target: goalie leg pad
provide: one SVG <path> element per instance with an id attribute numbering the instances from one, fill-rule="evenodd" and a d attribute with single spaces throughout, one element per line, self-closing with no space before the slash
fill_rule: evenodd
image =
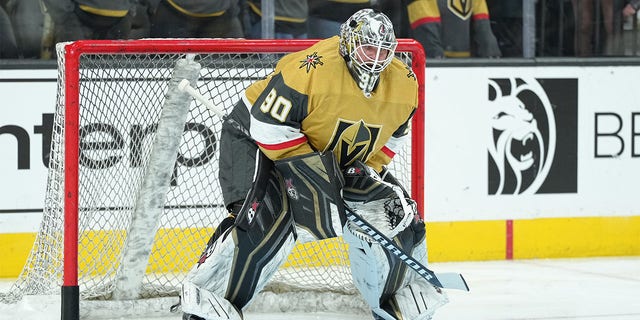
<path id="1" fill-rule="evenodd" d="M 239 313 L 235 318 L 231 309 L 236 309 L 229 301 L 223 298 L 229 280 L 226 276 L 232 267 L 235 244 L 232 238 L 230 237 L 231 229 L 226 229 L 216 241 L 210 242 L 195 266 L 191 269 L 182 285 L 181 298 L 181 308 L 184 313 L 194 315 L 208 319 L 218 315 L 222 311 L 230 316 L 221 319 L 241 319 Z"/>
<path id="2" fill-rule="evenodd" d="M 448 299 L 442 290 L 437 288 L 422 278 L 419 278 L 396 292 L 391 299 L 382 304 L 381 309 L 386 311 L 380 315 L 387 314 L 395 315 L 395 319 L 403 319 L 426 320 L 431 319 L 436 309 L 447 303 Z M 375 309 L 373 313 L 377 313 Z"/>
<path id="3" fill-rule="evenodd" d="M 385 250 L 376 242 L 371 240 L 361 232 L 354 230 L 358 228 L 350 223 L 346 223 L 343 229 L 343 239 L 349 246 L 349 258 L 352 278 L 356 287 L 360 292 L 367 303 L 372 309 L 378 308 L 380 299 L 384 291 L 386 280 L 390 267 Z"/>
<path id="4" fill-rule="evenodd" d="M 201 292 L 206 291 L 217 297 L 222 297 L 228 301 L 240 310 L 244 309 L 271 278 L 286 259 L 293 248 L 296 240 L 293 223 L 289 215 L 283 215 L 273 227 L 272 232 L 256 244 L 253 239 L 248 236 L 247 232 L 235 227 L 230 228 L 215 241 L 208 246 L 196 265 L 189 272 L 184 282 L 183 286 L 187 288 L 197 287 Z M 203 312 L 208 312 L 200 304 L 182 300 L 183 311 L 200 316 L 205 317 Z"/>
<path id="5" fill-rule="evenodd" d="M 195 266 L 190 270 L 185 279 L 184 284 L 189 283 L 197 287 L 211 292 L 219 296 L 224 296 L 226 287 L 228 286 L 228 279 L 227 275 L 232 268 L 234 258 L 236 243 L 231 235 L 233 228 L 229 228 L 222 233 L 218 239 L 209 243 L 204 250 Z"/>
<path id="6" fill-rule="evenodd" d="M 394 290 L 394 293 L 388 298 L 384 298 L 381 307 L 385 312 L 385 314 L 391 314 L 397 319 L 406 319 L 427 320 L 431 318 L 436 310 L 446 304 L 449 300 L 445 292 L 440 289 L 435 287 L 422 277 L 412 270 L 405 268 L 394 269 L 388 278 L 398 278 L 397 272 L 404 273 L 405 276 L 398 290 L 389 287 L 385 290 Z M 412 256 L 422 264 L 427 266 L 427 251 L 423 232 L 421 237 L 418 231 L 418 241 L 410 252 Z M 399 235 L 397 240 L 404 241 L 408 240 L 410 229 L 406 229 L 404 236 L 405 239 L 400 239 L 403 235 Z"/>
<path id="7" fill-rule="evenodd" d="M 416 272 L 408 268 L 403 264 L 399 262 L 395 256 L 390 256 L 392 268 L 388 279 L 403 279 L 397 282 L 388 281 L 382 299 L 381 308 L 388 314 L 394 315 L 398 319 L 409 319 L 424 320 L 431 319 L 436 309 L 449 302 L 445 292 L 440 289 L 435 287 Z M 425 238 L 424 223 L 421 221 L 415 221 L 412 225 L 397 236 L 394 240 L 400 243 L 402 247 L 408 251 L 415 259 L 425 266 L 428 266 L 427 251 Z"/>
<path id="8" fill-rule="evenodd" d="M 207 290 L 202 289 L 190 282 L 185 282 L 182 287 L 181 296 L 181 302 L 183 313 L 187 315 L 193 315 L 210 320 L 241 320 L 242 316 L 236 307 L 227 300 L 216 294 Z"/>
<path id="9" fill-rule="evenodd" d="M 445 294 L 436 288 L 394 256 L 389 254 L 378 243 L 359 231 L 358 227 L 347 223 L 344 228 L 343 234 L 345 242 L 349 245 L 349 255 L 354 283 L 372 310 L 377 319 L 430 319 L 434 311 L 448 301 Z M 424 226 L 423 221 L 414 221 L 411 225 L 396 236 L 393 240 L 423 265 L 427 266 L 427 257 Z"/>
<path id="10" fill-rule="evenodd" d="M 282 180 L 273 167 L 273 163 L 261 154 L 253 185 L 233 224 L 211 239 L 196 265 L 187 276 L 186 282 L 226 299 L 239 309 L 243 309 L 264 286 L 285 260 L 295 244 L 296 238 L 293 216 L 288 210 L 287 197 L 282 193 L 283 185 Z M 220 225 L 220 230 L 225 229 Z"/>

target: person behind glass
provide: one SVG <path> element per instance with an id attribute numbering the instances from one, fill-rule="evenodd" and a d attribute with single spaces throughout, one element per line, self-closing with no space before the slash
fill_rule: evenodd
<path id="1" fill-rule="evenodd" d="M 372 319 L 430 319 L 434 312 L 448 301 L 446 293 L 435 287 L 345 217 L 345 206 L 357 213 L 423 264 L 428 264 L 424 222 L 419 216 L 414 202 L 386 167 L 409 137 L 409 125 L 418 105 L 418 83 L 415 75 L 405 63 L 394 56 L 397 42 L 391 21 L 382 13 L 368 8 L 355 13 L 342 24 L 340 35 L 321 40 L 309 48 L 282 56 L 271 74 L 249 86 L 224 121 L 220 139 L 219 178 L 225 205 L 231 213 L 217 228 L 184 280 L 180 294 L 183 319 L 194 320 L 242 319 L 242 313 L 285 261 L 295 244 L 341 236 L 348 245 L 351 274 L 355 285 L 370 308 Z"/>
<path id="2" fill-rule="evenodd" d="M 0 59 L 11 59 L 18 58 L 18 51 L 12 25 L 8 15 L 5 10 L 1 5 L 0 8 Z"/>
<path id="3" fill-rule="evenodd" d="M 376 0 L 308 0 L 309 9 L 308 31 L 308 38 L 321 39 L 331 37 L 339 34 L 341 24 L 354 13 L 362 9 L 373 7 Z"/>
<path id="4" fill-rule="evenodd" d="M 618 18 L 618 14 L 623 8 L 616 8 L 617 0 L 572 0 L 575 18 L 575 34 L 574 38 L 575 52 L 576 56 L 586 57 L 603 54 L 604 55 L 614 55 L 618 52 L 619 38 L 621 27 L 621 19 Z M 604 36 L 600 36 L 600 25 L 595 23 L 601 20 L 604 31 Z M 600 17 L 596 17 L 596 11 L 601 11 Z M 604 39 L 599 44 L 595 39 Z M 600 10 L 596 10 L 598 3 L 600 6 Z"/>
<path id="5" fill-rule="evenodd" d="M 274 9 L 274 38 L 279 39 L 303 39 L 307 38 L 307 25 L 308 9 L 307 0 L 273 0 Z M 262 38 L 262 15 L 261 0 L 246 0 L 246 5 L 244 11 L 244 19 L 246 34 L 247 38 L 256 39 Z"/>
<path id="6" fill-rule="evenodd" d="M 43 38 L 49 36 L 49 31 L 54 32 L 50 28 L 44 29 L 45 22 L 44 21 L 45 17 L 41 9 L 41 0 L 7 0 L 5 9 L 10 19 L 12 24 L 19 56 L 26 59 L 33 58 L 48 58 L 44 52 L 43 43 Z M 0 34 L 6 28 L 0 25 Z"/>
<path id="7" fill-rule="evenodd" d="M 630 0 L 624 7 L 622 13 L 624 17 L 628 17 L 633 15 L 637 13 L 637 12 L 640 8 L 640 0 Z"/>
<path id="8" fill-rule="evenodd" d="M 131 21 L 135 13 L 136 0 L 43 0 L 44 5 L 54 24 L 55 32 L 55 42 L 70 41 L 84 39 L 128 39 L 131 28 Z"/>
<path id="9" fill-rule="evenodd" d="M 494 58 L 502 55 L 490 25 L 488 8 L 485 0 L 456 1 L 440 0 L 411 0 L 407 7 L 409 23 L 413 33 L 412 37 L 419 41 L 425 49 L 426 56 L 434 58 L 443 57 L 455 58 L 474 57 L 489 57 Z"/>
<path id="10" fill-rule="evenodd" d="M 151 2 L 155 0 L 136 0 L 135 13 L 132 19 L 131 24 L 131 30 L 129 35 L 129 39 L 133 39 L 150 38 L 150 27 L 151 25 L 150 20 L 152 11 Z"/>
<path id="11" fill-rule="evenodd" d="M 239 16 L 240 9 L 237 0 L 216 1 L 208 0 L 153 0 L 151 12 L 151 30 L 150 35 L 154 38 L 206 38 L 210 37 L 231 38 L 240 38 L 244 36 L 241 22 Z"/>
<path id="12" fill-rule="evenodd" d="M 498 42 L 499 47 L 504 57 L 523 57 L 523 5 L 522 1 L 487 0 L 487 4 L 490 12 L 491 12 L 492 30 Z"/>

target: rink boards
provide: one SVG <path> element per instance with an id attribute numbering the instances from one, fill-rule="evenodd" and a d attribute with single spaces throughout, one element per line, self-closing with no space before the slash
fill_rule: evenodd
<path id="1" fill-rule="evenodd" d="M 526 65 L 517 67 L 431 67 L 427 71 L 425 215 L 427 222 L 429 257 L 431 261 L 449 261 L 627 255 L 640 255 L 640 209 L 636 201 L 640 154 L 640 94 L 634 87 L 640 67 L 633 65 L 605 66 L 558 66 Z M 55 70 L 0 70 L 0 91 L 2 110 L 7 110 L 0 119 L 0 148 L 5 151 L 0 158 L 1 177 L 0 190 L 0 251 L 6 254 L 0 263 L 0 277 L 14 277 L 19 273 L 31 247 L 42 211 L 46 174 L 43 156 L 43 132 L 55 103 Z"/>
<path id="2" fill-rule="evenodd" d="M 430 262 L 495 260 L 512 259 L 587 257 L 604 256 L 627 256 L 640 255 L 639 241 L 640 237 L 640 216 L 627 216 L 623 217 L 550 218 L 516 220 L 433 222 L 427 224 L 427 240 Z M 4 253 L 0 268 L 0 278 L 14 278 L 20 273 L 33 244 L 36 233 L 9 233 L 0 233 L 0 252 Z M 173 268 L 169 265 L 152 265 L 147 270 L 159 272 L 166 268 Z M 181 237 L 194 232 L 172 232 L 175 236 L 174 241 L 183 241 Z M 204 235 L 199 243 L 205 243 L 208 237 Z M 198 248 L 194 248 L 194 258 L 198 255 Z M 162 250 L 153 253 L 163 254 Z"/>

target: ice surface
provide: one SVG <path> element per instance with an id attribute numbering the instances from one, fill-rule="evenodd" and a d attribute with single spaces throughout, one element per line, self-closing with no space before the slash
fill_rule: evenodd
<path id="1" fill-rule="evenodd" d="M 586 320 L 640 320 L 640 257 L 612 257 L 606 258 L 530 260 L 440 263 L 431 263 L 429 267 L 438 272 L 461 272 L 471 288 L 470 292 L 447 290 L 450 302 L 435 313 L 434 320 L 516 320 L 520 319 L 557 320 L 575 319 Z M 0 319 L 30 319 L 47 320 L 60 319 L 59 297 L 29 297 L 14 305 L 0 304 Z M 273 320 L 277 319 L 298 320 L 354 320 L 363 318 L 358 316 L 323 313 L 250 313 L 245 315 L 245 320 Z M 0 292 L 6 292 L 11 280 L 0 281 Z M 180 316 L 168 318 L 146 318 L 154 320 L 179 320 Z"/>

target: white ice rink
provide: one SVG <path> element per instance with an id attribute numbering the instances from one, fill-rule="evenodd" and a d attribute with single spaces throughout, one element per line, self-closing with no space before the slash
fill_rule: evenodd
<path id="1" fill-rule="evenodd" d="M 593 320 L 640 320 L 640 257 L 613 257 L 607 258 L 495 261 L 481 262 L 431 263 L 429 267 L 438 272 L 459 272 L 464 275 L 471 289 L 470 293 L 448 290 L 450 302 L 436 312 L 434 320 L 517 320 L 523 319 L 540 320 L 563 320 L 570 319 Z M 0 304 L 0 319 L 28 319 L 47 320 L 60 319 L 59 300 L 51 297 L 47 297 L 13 305 Z M 278 319 L 295 320 L 354 320 L 363 318 L 336 314 L 281 314 L 253 314 L 245 314 L 245 320 L 274 320 Z M 9 282 L 0 282 L 0 291 L 6 292 Z M 153 318 L 157 320 L 164 319 L 180 319 L 179 315 L 171 318 Z"/>

